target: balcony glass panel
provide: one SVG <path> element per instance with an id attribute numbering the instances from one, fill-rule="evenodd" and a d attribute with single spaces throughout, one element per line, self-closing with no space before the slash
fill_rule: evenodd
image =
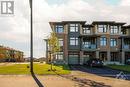
<path id="1" fill-rule="evenodd" d="M 124 45 L 124 49 L 130 49 L 130 45 Z"/>
<path id="2" fill-rule="evenodd" d="M 92 44 L 93 45 L 86 45 L 88 44 L 82 46 L 84 47 L 82 48 L 87 49 L 96 49 L 96 45 Z"/>

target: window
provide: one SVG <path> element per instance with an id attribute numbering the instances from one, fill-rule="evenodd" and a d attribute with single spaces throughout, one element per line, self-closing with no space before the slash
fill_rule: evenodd
<path id="1" fill-rule="evenodd" d="M 63 46 L 63 39 L 59 39 L 59 46 Z"/>
<path id="2" fill-rule="evenodd" d="M 77 24 L 70 24 L 70 32 L 78 32 L 78 29 L 79 25 Z"/>
<path id="3" fill-rule="evenodd" d="M 117 44 L 117 40 L 115 39 L 110 39 L 110 46 L 116 46 Z"/>
<path id="4" fill-rule="evenodd" d="M 124 41 L 125 46 L 126 45 L 130 45 L 130 39 L 125 38 Z"/>
<path id="5" fill-rule="evenodd" d="M 83 28 L 83 34 L 90 34 L 90 28 Z"/>
<path id="6" fill-rule="evenodd" d="M 110 26 L 111 35 L 112 34 L 117 34 L 118 32 L 118 27 L 116 26 Z"/>
<path id="7" fill-rule="evenodd" d="M 105 25 L 98 25 L 98 32 L 103 32 L 101 33 L 106 32 L 107 32 L 107 26 Z"/>
<path id="8" fill-rule="evenodd" d="M 70 45 L 78 45 L 78 38 L 74 37 L 72 38 L 70 38 Z"/>
<path id="9" fill-rule="evenodd" d="M 103 37 L 101 37 L 100 40 L 100 45 L 102 46 L 106 46 L 107 42 L 107 38 Z"/>
<path id="10" fill-rule="evenodd" d="M 63 60 L 63 52 L 57 52 L 56 57 L 56 59 L 61 60 Z"/>
<path id="11" fill-rule="evenodd" d="M 121 34 L 127 34 L 127 30 L 126 29 L 122 29 L 121 32 Z"/>
<path id="12" fill-rule="evenodd" d="M 56 27 L 55 32 L 58 33 L 63 33 L 64 31 L 63 26 L 61 25 L 56 25 Z"/>
<path id="13" fill-rule="evenodd" d="M 85 48 L 90 48 L 91 46 L 91 42 L 85 41 L 87 42 L 83 42 Z"/>

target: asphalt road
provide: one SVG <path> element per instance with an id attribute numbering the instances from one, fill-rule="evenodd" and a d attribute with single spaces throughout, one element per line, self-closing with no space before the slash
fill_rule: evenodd
<path id="1" fill-rule="evenodd" d="M 115 78 L 122 79 L 130 80 L 130 74 L 127 73 L 126 75 L 126 72 L 121 73 L 123 72 L 121 71 L 112 69 L 105 67 L 95 68 L 97 67 L 92 67 L 80 66 L 76 65 L 74 66 L 70 66 L 72 70 L 78 70 L 83 72 L 95 74 L 101 76 L 107 77 L 111 77 Z"/>

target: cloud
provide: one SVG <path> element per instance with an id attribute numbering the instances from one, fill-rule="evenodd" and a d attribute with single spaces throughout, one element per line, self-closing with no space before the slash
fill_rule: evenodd
<path id="1" fill-rule="evenodd" d="M 106 2 L 106 0 L 75 0 L 68 0 L 65 2 L 61 3 L 61 0 L 60 0 L 58 4 L 58 0 L 57 1 L 57 3 L 52 2 L 51 4 L 46 0 L 32 0 L 34 1 L 33 8 L 33 16 L 34 30 L 33 35 L 34 33 L 34 56 L 36 57 L 45 56 L 45 50 L 46 46 L 44 41 L 42 40 L 44 39 L 50 34 L 51 30 L 49 23 L 51 21 L 64 21 L 73 20 L 88 21 L 88 23 L 91 23 L 93 21 L 99 21 L 103 20 L 110 21 L 115 21 L 128 22 L 126 23 L 130 24 L 130 16 L 129 18 L 130 13 L 129 11 L 130 5 L 129 0 L 122 0 L 117 4 L 111 5 Z M 11 47 L 19 49 L 24 51 L 26 56 L 29 56 L 30 44 L 30 17 L 29 0 L 15 0 L 15 13 L 14 17 L 0 17 L 0 22 L 1 20 L 0 26 L 2 26 L 0 29 L 0 44 L 4 44 Z"/>
<path id="2" fill-rule="evenodd" d="M 121 1 L 120 5 L 123 6 L 130 6 L 130 0 L 121 0 Z"/>

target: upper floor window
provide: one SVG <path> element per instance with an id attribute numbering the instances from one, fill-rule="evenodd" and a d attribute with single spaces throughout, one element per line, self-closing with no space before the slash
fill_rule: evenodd
<path id="1" fill-rule="evenodd" d="M 107 44 L 107 38 L 105 37 L 101 37 L 100 40 L 100 45 L 102 46 L 106 46 Z"/>
<path id="2" fill-rule="evenodd" d="M 70 38 L 70 45 L 78 45 L 78 38 L 77 37 L 74 37 Z"/>
<path id="3" fill-rule="evenodd" d="M 124 44 L 126 45 L 130 45 L 130 39 L 124 39 Z"/>
<path id="4" fill-rule="evenodd" d="M 90 32 L 90 28 L 86 27 L 87 28 L 83 28 L 83 34 L 90 34 L 91 30 Z"/>
<path id="5" fill-rule="evenodd" d="M 110 30 L 111 34 L 117 34 L 118 32 L 118 26 L 110 26 Z"/>
<path id="6" fill-rule="evenodd" d="M 88 41 L 86 41 L 84 42 L 83 43 L 86 48 L 89 48 L 91 44 L 92 43 Z"/>
<path id="7" fill-rule="evenodd" d="M 98 25 L 98 32 L 104 33 L 107 32 L 107 26 L 105 25 Z"/>
<path id="8" fill-rule="evenodd" d="M 63 46 L 63 39 L 59 39 L 59 46 Z"/>
<path id="9" fill-rule="evenodd" d="M 122 29 L 121 32 L 121 34 L 127 34 L 127 30 L 126 29 Z"/>
<path id="10" fill-rule="evenodd" d="M 70 32 L 78 32 L 78 30 L 79 24 L 70 24 Z"/>
<path id="11" fill-rule="evenodd" d="M 110 40 L 110 46 L 116 46 L 117 44 L 117 40 L 113 38 L 111 39 Z"/>
<path id="12" fill-rule="evenodd" d="M 58 33 L 63 33 L 64 31 L 63 25 L 56 25 L 56 27 L 55 32 Z"/>

